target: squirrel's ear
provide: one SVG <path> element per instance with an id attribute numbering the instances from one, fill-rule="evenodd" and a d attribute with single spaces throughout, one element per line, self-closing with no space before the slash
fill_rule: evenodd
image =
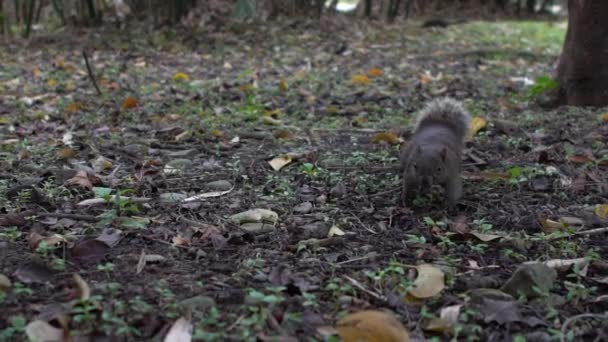
<path id="1" fill-rule="evenodd" d="M 445 147 L 443 147 L 440 152 L 440 156 L 443 162 L 444 161 L 446 160 L 447 152 L 447 148 Z"/>

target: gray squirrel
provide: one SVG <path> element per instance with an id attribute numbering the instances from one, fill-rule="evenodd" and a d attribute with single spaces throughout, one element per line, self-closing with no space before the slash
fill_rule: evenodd
<path id="1" fill-rule="evenodd" d="M 414 133 L 407 145 L 402 149 L 400 158 L 402 174 L 402 192 L 401 196 L 403 203 L 413 193 L 428 192 L 433 184 L 443 185 L 444 193 L 450 205 L 454 205 L 462 196 L 462 181 L 460 177 L 462 152 L 465 138 L 469 130 L 471 119 L 470 115 L 464 108 L 460 102 L 450 98 L 443 98 L 430 101 L 418 115 L 414 128 Z"/>

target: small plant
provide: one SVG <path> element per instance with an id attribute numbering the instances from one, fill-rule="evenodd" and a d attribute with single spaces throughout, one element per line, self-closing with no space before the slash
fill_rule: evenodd
<path id="1" fill-rule="evenodd" d="M 26 323 L 26 318 L 22 315 L 11 317 L 10 322 L 10 326 L 0 331 L 0 340 L 4 341 L 15 340 L 19 340 L 16 335 L 23 333 L 25 329 Z"/>
<path id="2" fill-rule="evenodd" d="M 319 173 L 319 170 L 314 164 L 310 163 L 303 163 L 302 166 L 302 172 L 309 177 L 312 178 L 316 177 Z"/>
<path id="3" fill-rule="evenodd" d="M 547 75 L 544 75 L 537 78 L 534 85 L 530 87 L 529 92 L 529 96 L 533 98 L 542 95 L 547 92 L 551 90 L 555 89 L 559 87 L 559 82 Z"/>

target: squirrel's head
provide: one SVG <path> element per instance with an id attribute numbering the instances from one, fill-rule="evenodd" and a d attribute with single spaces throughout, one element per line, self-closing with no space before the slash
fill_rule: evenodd
<path id="1" fill-rule="evenodd" d="M 449 173 L 448 167 L 448 154 L 449 152 L 446 147 L 442 147 L 439 149 L 418 145 L 415 150 L 414 157 L 409 165 L 408 173 L 415 175 L 425 183 L 424 185 L 432 185 L 429 183 L 442 183 L 446 181 Z"/>

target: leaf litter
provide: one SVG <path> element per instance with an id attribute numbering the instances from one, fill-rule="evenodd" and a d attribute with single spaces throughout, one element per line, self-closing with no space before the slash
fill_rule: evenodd
<path id="1" fill-rule="evenodd" d="M 608 131 L 605 110 L 582 108 L 541 109 L 522 99 L 529 84 L 511 81 L 550 73 L 559 47 L 539 44 L 556 54 L 524 57 L 461 54 L 475 47 L 474 23 L 433 31 L 410 24 L 387 31 L 373 25 L 328 23 L 324 30 L 304 22 L 252 26 L 246 35 L 232 32 L 197 36 L 195 47 L 183 35 L 170 40 L 157 31 L 127 38 L 112 31 L 112 46 L 92 35 L 89 43 L 104 96 L 97 96 L 84 69 L 78 47 L 45 46 L 49 53 L 39 54 L 40 46 L 25 48 L 17 59 L 11 43 L 0 48 L 0 89 L 11 95 L 0 95 L 3 209 L 0 219 L 0 296 L 3 308 L 0 331 L 25 316 L 24 334 L 53 340 L 67 335 L 125 334 L 133 339 L 191 340 L 194 336 L 214 336 L 215 340 L 241 340 L 242 334 L 320 339 L 327 335 L 387 340 L 454 337 L 457 328 L 480 339 L 510 339 L 515 333 L 532 338 L 551 329 L 582 338 L 594 330 L 606 334 L 606 264 L 606 170 Z M 415 113 L 428 99 L 447 95 L 463 100 L 475 118 L 465 152 L 464 196 L 455 216 L 431 195 L 404 209 L 398 202 L 399 179 L 396 170 L 399 145 L 407 142 Z M 62 318 L 37 318 L 37 311 L 47 304 L 68 307 Z M 198 295 L 205 299 L 203 307 L 179 304 Z M 345 44 L 346 54 L 331 54 L 337 38 Z M 354 316 L 362 318 L 346 332 L 339 327 Z M 525 41 L 520 30 L 510 30 L 517 42 Z M 210 189 L 204 185 L 216 183 L 230 188 Z M 130 45 L 128 56 L 119 48 Z M 413 302 L 405 294 L 417 295 Z"/>

